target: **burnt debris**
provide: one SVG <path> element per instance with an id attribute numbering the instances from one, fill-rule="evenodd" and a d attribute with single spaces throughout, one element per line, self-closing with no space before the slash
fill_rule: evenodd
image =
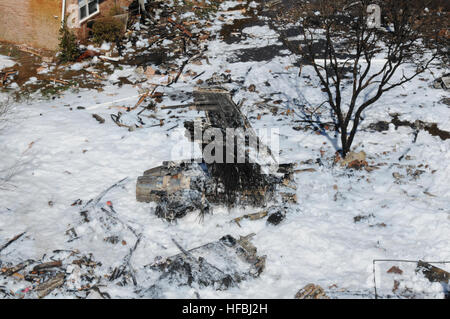
<path id="1" fill-rule="evenodd" d="M 275 200 L 277 188 L 289 186 L 293 178 L 293 165 L 279 165 L 276 171 L 266 163 L 276 163 L 269 148 L 261 143 L 244 115 L 233 101 L 229 92 L 220 88 L 197 88 L 194 92 L 194 106 L 196 110 L 206 112 L 201 124 L 190 122 L 184 124 L 191 141 L 199 142 L 203 154 L 210 157 L 199 160 L 190 159 L 186 161 L 176 162 L 164 162 L 162 166 L 148 170 L 137 180 L 136 195 L 138 201 L 159 203 L 155 211 L 157 215 L 170 221 L 183 217 L 190 211 L 199 210 L 202 216 L 210 212 L 212 204 L 229 206 L 244 205 L 256 207 L 266 206 L 268 202 Z M 267 159 L 263 165 L 259 164 L 258 159 L 252 158 L 251 148 L 255 146 L 261 150 Z M 197 138 L 196 125 L 200 126 L 202 139 Z M 211 129 L 218 133 L 211 136 Z M 233 142 L 232 147 L 228 146 L 229 140 Z M 233 137 L 228 129 L 233 129 Z M 214 146 L 208 155 L 212 143 Z"/>
<path id="2" fill-rule="evenodd" d="M 237 239 L 229 235 L 224 236 L 220 240 L 189 250 L 184 249 L 179 243 L 174 240 L 174 243 L 181 252 L 178 254 L 156 262 L 145 267 L 150 272 L 155 272 L 160 273 L 159 277 L 154 285 L 140 293 L 143 297 L 160 298 L 164 290 L 165 285 L 185 286 L 189 286 L 197 288 L 206 287 L 212 287 L 218 290 L 225 290 L 231 287 L 236 287 L 240 281 L 258 277 L 264 269 L 266 256 L 257 256 L 257 248 L 249 241 L 254 234 L 251 234 Z"/>

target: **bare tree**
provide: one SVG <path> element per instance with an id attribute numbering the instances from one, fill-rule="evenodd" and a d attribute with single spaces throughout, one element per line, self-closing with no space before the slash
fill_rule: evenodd
<path id="1" fill-rule="evenodd" d="M 303 43 L 300 47 L 300 52 L 313 67 L 326 96 L 326 102 L 331 108 L 335 116 L 341 139 L 342 153 L 344 158 L 350 150 L 361 120 L 362 113 L 379 100 L 383 94 L 410 81 L 429 68 L 430 64 L 438 58 L 448 36 L 442 29 L 448 30 L 448 17 L 446 11 L 428 8 L 429 2 L 425 1 L 395 0 L 359 0 L 318 0 L 297 5 L 296 13 L 303 25 Z M 347 95 L 342 93 L 351 86 L 351 93 Z M 378 12 L 382 13 L 383 21 L 378 21 Z M 414 68 L 404 66 L 414 64 Z M 344 96 L 351 96 L 347 100 Z"/>

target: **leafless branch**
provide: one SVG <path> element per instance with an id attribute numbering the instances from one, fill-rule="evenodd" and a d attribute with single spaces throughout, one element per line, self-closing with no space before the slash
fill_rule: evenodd
<path id="1" fill-rule="evenodd" d="M 362 113 L 379 100 L 384 93 L 408 83 L 429 68 L 432 62 L 442 55 L 443 50 L 448 44 L 448 33 L 442 33 L 442 29 L 448 30 L 448 13 L 437 6 L 432 6 L 437 0 L 420 1 L 398 0 L 386 0 L 382 1 L 372 0 L 319 0 L 298 4 L 298 18 L 302 23 L 303 31 L 303 46 L 299 50 L 312 66 L 326 95 L 327 102 L 334 113 L 341 133 L 342 152 L 344 156 L 349 152 L 359 125 Z M 371 27 L 367 24 L 369 17 L 368 6 L 373 3 L 378 4 L 383 12 L 384 22 L 383 27 Z M 342 79 L 351 74 L 351 97 L 347 102 L 342 95 L 347 85 Z M 398 77 L 398 72 L 408 66 L 409 73 Z M 384 60 L 381 65 L 374 63 L 375 58 Z M 417 64 L 416 69 L 410 68 L 410 64 Z M 343 57 L 344 63 L 340 64 Z"/>

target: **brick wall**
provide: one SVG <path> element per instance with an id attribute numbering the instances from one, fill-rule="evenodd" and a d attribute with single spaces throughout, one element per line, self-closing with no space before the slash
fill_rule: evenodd
<path id="1" fill-rule="evenodd" d="M 58 44 L 58 33 L 61 21 L 62 0 L 2 0 L 0 2 L 0 40 L 20 44 L 24 44 L 35 47 L 53 50 L 57 48 Z"/>
<path id="2" fill-rule="evenodd" d="M 111 9 L 115 6 L 124 7 L 129 7 L 129 5 L 134 1 L 132 0 L 102 0 L 104 1 L 100 1 L 100 7 L 101 15 L 107 15 L 109 14 Z"/>

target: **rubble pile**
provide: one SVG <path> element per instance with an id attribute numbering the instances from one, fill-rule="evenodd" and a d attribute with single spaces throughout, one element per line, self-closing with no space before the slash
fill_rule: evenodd
<path id="1" fill-rule="evenodd" d="M 136 191 L 137 200 L 144 202 L 157 202 L 155 214 L 159 217 L 172 221 L 185 216 L 191 211 L 199 211 L 201 217 L 208 213 L 212 213 L 213 205 L 227 205 L 229 201 L 223 184 L 209 172 L 209 164 L 194 161 L 164 162 L 162 166 L 156 167 L 146 171 L 143 176 L 138 177 Z M 271 224 L 278 224 L 285 216 L 287 209 L 284 204 L 288 203 L 290 197 L 296 203 L 295 195 L 292 188 L 293 169 L 291 165 L 285 165 L 280 167 L 278 176 L 273 175 L 263 177 L 272 180 L 272 186 L 262 191 L 249 189 L 236 192 L 237 201 L 232 205 L 247 205 L 255 207 L 265 207 L 272 201 L 276 202 L 266 211 L 270 212 L 268 219 Z"/>
<path id="2" fill-rule="evenodd" d="M 163 260 L 159 260 L 147 267 L 149 271 L 155 271 L 161 274 L 156 284 L 141 293 L 144 297 L 158 298 L 162 292 L 164 285 L 189 286 L 197 288 L 210 286 L 220 290 L 225 290 L 231 287 L 235 287 L 238 283 L 246 279 L 258 277 L 264 269 L 265 265 L 265 256 L 258 256 L 256 247 L 249 241 L 254 234 L 236 239 L 228 234 L 219 240 L 187 251 L 176 243 L 181 253 Z"/>
<path id="3" fill-rule="evenodd" d="M 170 287 L 190 286 L 194 288 L 211 287 L 218 290 L 225 290 L 231 287 L 236 287 L 240 282 L 258 277 L 264 270 L 266 257 L 257 255 L 257 249 L 250 241 L 254 234 L 237 238 L 227 235 L 219 240 L 186 251 L 176 240 L 172 240 L 181 252 L 176 255 L 164 258 L 160 257 L 156 258 L 155 262 L 134 271 L 130 259 L 140 239 L 125 257 L 123 265 L 113 269 L 99 261 L 91 254 L 83 254 L 77 250 L 56 250 L 37 260 L 28 259 L 19 263 L 1 262 L 0 267 L 0 298 L 9 299 L 21 299 L 53 297 L 98 298 L 108 299 L 112 297 L 107 291 L 111 285 L 124 286 L 131 286 L 137 295 L 144 298 L 162 298 Z"/>
<path id="4" fill-rule="evenodd" d="M 219 129 L 226 140 L 228 129 L 243 128 L 253 136 L 241 136 L 243 143 L 238 142 L 238 136 L 234 136 L 234 147 L 230 149 L 216 140 L 216 147 L 222 148 L 223 158 L 211 162 L 204 158 L 200 160 L 191 159 L 186 161 L 177 162 L 166 162 L 161 166 L 148 170 L 137 180 L 136 197 L 138 201 L 147 202 L 157 202 L 156 215 L 170 221 L 183 217 L 189 212 L 195 210 L 200 210 L 201 215 L 211 212 L 211 204 L 232 206 L 239 205 L 246 205 L 256 207 L 264 206 L 277 199 L 277 189 L 282 191 L 283 197 L 279 205 L 280 209 L 268 217 L 276 225 L 284 218 L 283 208 L 286 196 L 294 197 L 293 172 L 293 165 L 288 164 L 277 166 L 277 170 L 272 173 L 266 172 L 256 158 L 251 162 L 250 153 L 246 148 L 249 138 L 254 138 L 260 149 L 266 148 L 265 154 L 271 165 L 271 151 L 262 143 L 251 129 L 249 122 L 234 103 L 228 91 L 214 88 L 199 88 L 194 91 L 194 105 L 195 109 L 206 113 L 202 128 L 202 137 L 204 131 L 210 128 Z M 188 121 L 185 125 L 190 140 L 198 142 L 203 150 L 207 147 L 211 140 L 203 138 L 197 141 L 193 123 Z M 237 159 L 239 153 L 245 154 L 245 161 L 240 163 Z M 270 171 L 270 166 L 265 168 Z"/>
<path id="5" fill-rule="evenodd" d="M 126 47 L 130 50 L 125 50 L 124 60 L 127 64 L 138 66 L 137 72 L 141 75 L 141 81 L 151 81 L 162 76 L 166 76 L 165 85 L 177 82 L 182 75 L 184 68 L 188 62 L 198 64 L 202 63 L 204 47 L 205 42 L 209 39 L 210 32 L 203 30 L 206 21 L 210 20 L 209 13 L 185 16 L 187 4 L 177 5 L 172 6 L 164 1 L 152 1 L 146 4 L 146 14 L 134 15 L 130 18 L 128 31 L 125 35 L 126 40 Z M 197 76 L 193 72 L 192 77 Z"/>
<path id="6" fill-rule="evenodd" d="M 0 298 L 43 298 L 51 294 L 62 294 L 68 296 L 74 296 L 80 298 L 86 298 L 91 294 L 99 291 L 99 284 L 102 279 L 102 272 L 98 270 L 103 264 L 94 260 L 92 255 L 85 255 L 76 250 L 56 250 L 49 255 L 45 255 L 39 260 L 28 260 L 15 264 L 8 262 L 0 263 Z M 102 293 L 104 297 L 109 295 Z"/>
<path id="7" fill-rule="evenodd" d="M 135 294 L 147 298 L 155 298 L 164 297 L 166 291 L 172 287 L 184 286 L 199 287 L 211 286 L 215 289 L 222 290 L 236 286 L 242 281 L 258 277 L 265 268 L 265 256 L 258 256 L 256 247 L 249 241 L 255 234 L 237 238 L 227 235 L 215 242 L 208 243 L 199 247 L 187 250 L 174 240 L 174 244 L 182 253 L 173 256 L 156 258 L 154 263 L 147 266 L 133 266 L 133 255 L 139 247 L 140 243 L 149 240 L 132 223 L 122 218 L 110 201 L 105 201 L 104 197 L 111 191 L 118 190 L 126 184 L 127 178 L 114 184 L 84 204 L 82 200 L 78 200 L 72 204 L 79 207 L 80 221 L 66 232 L 68 246 L 78 248 L 56 250 L 43 256 L 38 260 L 30 259 L 18 262 L 19 256 L 11 254 L 17 247 L 30 239 L 23 233 L 13 237 L 0 247 L 0 298 L 44 298 L 48 296 L 57 297 L 94 298 L 112 298 L 108 292 L 112 286 L 130 287 Z M 106 249 L 114 248 L 111 256 L 100 254 L 99 247 Z M 82 253 L 81 250 L 89 251 L 94 240 L 96 253 Z M 163 249 L 168 249 L 159 244 Z"/>

